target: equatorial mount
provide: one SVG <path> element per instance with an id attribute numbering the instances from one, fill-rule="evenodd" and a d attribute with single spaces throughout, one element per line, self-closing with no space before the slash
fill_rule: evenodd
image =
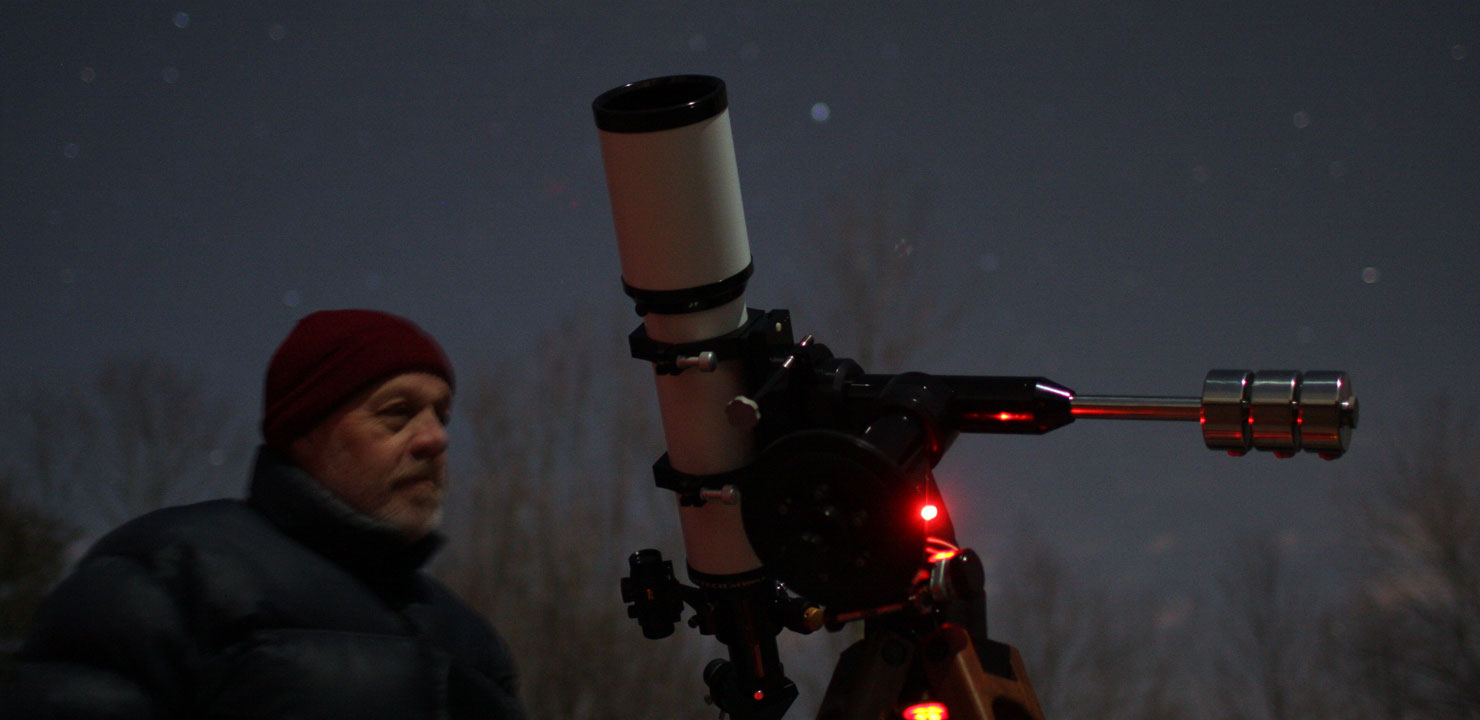
<path id="1" fill-rule="evenodd" d="M 937 560 L 931 542 L 956 542 L 947 512 L 926 527 L 918 510 L 940 499 L 930 472 L 960 433 L 1043 434 L 1079 419 L 1197 420 L 1207 446 L 1237 455 L 1260 449 L 1285 458 L 1303 450 L 1333 459 L 1346 451 L 1358 408 L 1345 372 L 1212 371 L 1199 398 L 1080 395 L 1046 378 L 867 374 L 855 361 L 837 357 L 809 336 L 794 342 L 788 312 L 747 308 L 744 289 L 754 270 L 740 195 L 725 83 L 707 75 L 673 75 L 629 83 L 600 94 L 591 105 L 600 139 L 625 290 L 644 322 L 630 336 L 632 356 L 651 362 L 667 451 L 654 465 L 656 484 L 676 494 L 690 586 L 679 584 L 671 564 L 653 550 L 634 554 L 621 593 L 650 639 L 670 635 L 686 604 L 696 611 L 689 624 L 725 644 L 729 660 L 716 660 L 703 671 L 713 702 L 736 720 L 779 720 L 797 694 L 779 659 L 775 637 L 783 628 L 803 632 L 854 620 L 865 622 L 865 639 L 841 657 L 820 716 L 832 720 L 877 720 L 888 713 L 948 706 L 956 720 L 1041 720 L 1041 712 L 1014 649 L 987 639 L 980 567 L 970 551 Z"/>
<path id="2" fill-rule="evenodd" d="M 1237 455 L 1260 449 L 1285 458 L 1303 450 L 1331 460 L 1346 452 L 1359 408 L 1346 372 L 1212 370 L 1204 379 L 1202 397 L 1151 397 L 1081 394 L 1043 377 L 866 373 L 854 360 L 836 357 L 810 335 L 793 342 L 789 312 L 748 310 L 748 323 L 728 335 L 679 348 L 651 341 L 640 326 L 631 336 L 632 353 L 671 374 L 705 373 L 720 363 L 689 361 L 706 353 L 744 365 L 747 389 L 723 409 L 729 424 L 753 433 L 760 451 L 754 464 L 728 473 L 706 476 L 677 474 L 663 458 L 654 467 L 660 486 L 675 490 L 690 505 L 716 501 L 739 506 L 750 543 L 767 568 L 790 588 L 834 611 L 848 611 L 902 602 L 926 538 L 915 513 L 935 492 L 929 473 L 960 434 L 1044 434 L 1082 419 L 1197 421 L 1207 447 Z"/>

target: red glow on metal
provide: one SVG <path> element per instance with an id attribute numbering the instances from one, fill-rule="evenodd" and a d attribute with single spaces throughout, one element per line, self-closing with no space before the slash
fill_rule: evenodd
<path id="1" fill-rule="evenodd" d="M 1003 411 L 995 413 L 963 413 L 963 419 L 972 422 L 980 422 L 989 420 L 1008 423 L 1018 422 L 1029 423 L 1035 422 L 1036 416 L 1032 413 L 1018 413 Z"/>
<path id="2" fill-rule="evenodd" d="M 926 537 L 927 561 L 933 563 L 951 559 L 961 552 L 958 547 L 947 541 L 934 537 Z"/>
<path id="3" fill-rule="evenodd" d="M 927 702 L 910 706 L 903 711 L 902 716 L 905 720 L 948 720 L 949 714 L 945 704 L 937 702 Z"/>

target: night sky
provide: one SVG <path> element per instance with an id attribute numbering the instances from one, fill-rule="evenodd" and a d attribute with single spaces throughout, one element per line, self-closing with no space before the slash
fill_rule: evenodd
<path id="1" fill-rule="evenodd" d="M 265 359 L 298 317 L 314 309 L 369 305 L 416 318 L 464 365 L 521 357 L 561 316 L 609 317 L 625 307 L 590 100 L 615 85 L 658 75 L 701 72 L 725 79 L 756 272 L 748 297 L 752 307 L 812 306 L 817 250 L 808 232 L 828 198 L 848 195 L 882 172 L 930 195 L 928 241 L 942 252 L 916 291 L 971 303 L 959 330 L 922 350 L 913 369 L 954 374 L 1044 375 L 1085 394 L 1197 395 L 1208 368 L 1349 370 L 1364 410 L 1350 453 L 1339 462 L 1209 453 L 1193 425 L 1080 422 L 1042 438 L 962 437 L 937 471 L 965 541 L 991 557 L 1012 529 L 1030 524 L 1085 566 L 1176 599 L 1199 592 L 1232 542 L 1247 533 L 1278 533 L 1312 567 L 1345 548 L 1336 524 L 1343 500 L 1378 477 L 1402 433 L 1430 425 L 1435 397 L 1465 409 L 1480 403 L 1480 1 L 1439 2 L 883 3 L 505 3 L 237 3 L 7 2 L 0 6 L 0 379 L 8 386 L 73 379 L 108 356 L 156 353 L 201 373 L 254 417 Z M 799 315 L 795 326 L 826 341 L 828 330 Z M 637 363 L 620 355 L 591 363 Z"/>

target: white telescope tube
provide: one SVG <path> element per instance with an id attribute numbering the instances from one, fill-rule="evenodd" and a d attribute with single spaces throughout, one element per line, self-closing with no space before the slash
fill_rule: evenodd
<path id="1" fill-rule="evenodd" d="M 625 85 L 602 94 L 593 102 L 614 220 L 624 284 L 638 291 L 688 291 L 732 279 L 749 269 L 751 261 L 723 81 L 713 77 L 692 75 L 656 78 Z M 669 459 L 674 470 L 691 475 L 711 475 L 739 469 L 753 461 L 753 434 L 730 425 L 723 410 L 730 400 L 745 393 L 742 363 L 726 360 L 711 372 L 690 369 L 676 375 L 656 374 L 656 388 Z M 699 507 L 678 507 L 689 568 L 710 575 L 732 575 L 757 570 L 761 565 L 744 532 L 739 504 L 710 501 Z M 722 336 L 743 326 L 748 318 L 742 294 L 717 306 L 678 311 L 671 307 L 649 308 L 642 321 L 649 338 L 669 344 L 697 342 Z"/>

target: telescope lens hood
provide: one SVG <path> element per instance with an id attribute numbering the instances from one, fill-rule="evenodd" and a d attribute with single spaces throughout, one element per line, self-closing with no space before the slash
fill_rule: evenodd
<path id="1" fill-rule="evenodd" d="M 796 593 L 835 612 L 878 607 L 906 599 L 924 554 L 924 528 L 917 515 L 921 492 L 883 452 L 857 436 L 830 430 L 803 430 L 778 439 L 761 454 L 742 494 L 742 512 L 747 537 L 766 568 Z"/>
<path id="2" fill-rule="evenodd" d="M 697 123 L 718 115 L 727 109 L 727 96 L 724 82 L 716 77 L 701 75 L 679 75 L 654 78 L 626 84 L 603 93 L 592 102 L 597 129 L 620 133 L 645 133 L 673 129 Z"/>

